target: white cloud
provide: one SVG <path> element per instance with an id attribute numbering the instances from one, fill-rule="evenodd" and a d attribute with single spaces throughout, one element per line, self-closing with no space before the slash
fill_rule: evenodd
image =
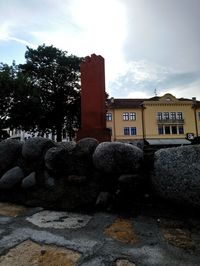
<path id="1" fill-rule="evenodd" d="M 57 47 L 79 56 L 86 56 L 94 53 L 102 55 L 105 59 L 106 79 L 107 83 L 114 78 L 123 70 L 125 62 L 123 55 L 123 46 L 127 35 L 126 26 L 127 20 L 124 5 L 118 0 L 75 0 L 68 6 L 63 6 L 62 12 L 69 15 L 66 17 L 62 17 L 62 21 L 58 18 L 48 29 L 42 29 L 32 30 L 31 34 L 38 43 L 44 43 L 48 45 L 52 44 Z"/>
<path id="2" fill-rule="evenodd" d="M 146 60 L 139 60 L 135 61 L 132 61 L 126 64 L 124 64 L 124 68 L 121 73 L 119 73 L 117 77 L 109 83 L 109 88 L 110 92 L 114 97 L 117 92 L 118 97 L 120 92 L 123 96 L 126 91 L 127 97 L 150 97 L 155 89 L 157 89 L 158 84 L 163 82 L 166 78 L 172 71 L 171 69 L 158 65 L 154 63 L 147 62 Z"/>
<path id="3" fill-rule="evenodd" d="M 199 48 L 198 7 L 198 1 L 191 0 L 190 3 L 186 0 L 167 1 L 147 0 L 51 0 L 32 0 L 28 1 L 16 0 L 0 1 L 0 18 L 1 22 L 0 31 L 0 44 L 4 43 L 4 51 L 0 55 L 3 59 L 5 51 L 5 40 L 11 50 L 17 43 L 26 50 L 26 45 L 36 47 L 44 43 L 80 56 L 86 56 L 94 53 L 102 55 L 105 59 L 106 81 L 106 86 L 110 96 L 119 97 L 152 97 L 156 88 L 159 93 L 169 92 L 186 97 L 191 94 L 200 98 L 198 80 L 191 74 L 200 71 Z"/>
<path id="4" fill-rule="evenodd" d="M 10 24 L 8 22 L 4 22 L 1 24 L 0 31 L 0 42 L 3 41 L 7 41 L 9 37 L 10 31 Z"/>
<path id="5" fill-rule="evenodd" d="M 148 62 L 145 60 L 136 60 L 138 61 L 133 61 L 129 62 L 126 66 L 126 76 L 127 74 L 127 73 L 131 76 L 133 81 L 137 83 L 143 82 L 146 81 L 162 81 L 168 73 L 172 71 L 171 69 L 161 66 L 157 64 Z"/>
<path id="6" fill-rule="evenodd" d="M 114 97 L 127 98 L 148 98 L 154 96 L 156 91 L 158 95 L 163 95 L 167 93 L 175 94 L 174 95 L 179 98 L 183 97 L 190 98 L 194 96 L 200 99 L 200 72 L 183 72 L 167 67 L 161 66 L 157 64 L 149 62 L 145 60 L 128 62 L 123 70 L 117 78 L 109 83 L 109 87 L 108 91 L 110 95 Z"/>
<path id="7" fill-rule="evenodd" d="M 153 96 L 153 95 L 147 92 L 141 91 L 133 91 L 129 92 L 126 98 L 149 98 Z"/>
<path id="8" fill-rule="evenodd" d="M 166 93 L 170 93 L 177 97 L 178 98 L 184 97 L 185 98 L 189 98 L 196 97 L 199 101 L 200 99 L 200 79 L 190 84 L 175 87 L 176 86 L 163 90 L 160 91 L 159 94 L 162 95 Z"/>
<path id="9" fill-rule="evenodd" d="M 14 37 L 8 37 L 8 40 L 12 40 L 25 45 L 30 47 L 35 48 L 38 46 L 34 44 L 22 39 Z"/>

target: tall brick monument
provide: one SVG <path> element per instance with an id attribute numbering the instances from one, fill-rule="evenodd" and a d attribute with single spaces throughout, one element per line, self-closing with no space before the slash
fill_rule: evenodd
<path id="1" fill-rule="evenodd" d="M 110 133 L 108 129 L 106 129 L 106 120 L 105 87 L 105 78 L 104 59 L 102 56 L 98 56 L 94 54 L 90 55 L 92 56 L 87 56 L 81 64 L 81 129 L 77 133 L 77 140 L 82 138 L 89 137 L 96 138 L 99 142 L 106 141 L 110 141 L 111 139 Z"/>

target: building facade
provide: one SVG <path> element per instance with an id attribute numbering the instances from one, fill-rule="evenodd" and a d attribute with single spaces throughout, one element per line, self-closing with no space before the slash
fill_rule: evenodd
<path id="1" fill-rule="evenodd" d="M 166 94 L 161 97 L 156 96 L 148 99 L 117 99 L 111 98 L 108 103 L 106 119 L 107 121 L 107 126 L 111 131 L 112 137 L 112 141 L 127 141 L 146 140 L 150 142 L 156 141 L 180 140 L 180 143 L 184 143 L 184 139 L 191 139 L 200 135 L 200 102 L 193 98 L 194 99 L 177 98 L 170 94 Z"/>

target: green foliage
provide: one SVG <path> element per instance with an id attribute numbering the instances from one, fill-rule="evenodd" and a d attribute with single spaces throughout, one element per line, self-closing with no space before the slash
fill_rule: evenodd
<path id="1" fill-rule="evenodd" d="M 63 130 L 67 131 L 70 136 L 74 136 L 74 129 L 79 127 L 80 123 L 80 63 L 82 59 L 76 56 L 71 55 L 52 46 L 41 45 L 36 49 L 27 48 L 25 55 L 26 63 L 18 66 L 13 62 L 12 67 L 2 63 L 0 65 L 0 132 L 7 127 L 22 129 L 28 131 L 40 131 L 44 132 L 50 130 L 57 135 L 57 141 L 61 140 Z"/>
<path id="2" fill-rule="evenodd" d="M 11 107 L 12 97 L 13 80 L 12 75 L 12 68 L 5 64 L 1 63 L 0 64 L 0 131 L 8 126 L 9 111 Z"/>
<path id="3" fill-rule="evenodd" d="M 12 106 L 9 113 L 9 124 L 10 128 L 19 128 L 27 131 L 28 130 L 33 130 L 37 128 L 38 121 L 39 121 L 42 114 L 41 111 L 41 106 L 39 94 L 36 88 L 32 87 L 30 83 L 27 76 L 23 73 L 19 71 L 18 71 L 14 79 L 13 86 L 13 90 L 12 94 L 13 98 L 12 102 Z"/>
<path id="4" fill-rule="evenodd" d="M 37 125 L 41 131 L 45 131 L 46 129 L 50 129 L 55 132 L 56 131 L 58 141 L 60 141 L 63 128 L 67 125 L 66 129 L 70 134 L 73 133 L 74 126 L 78 126 L 79 122 L 80 110 L 79 106 L 80 102 L 80 66 L 81 58 L 72 55 L 68 55 L 67 52 L 58 49 L 52 46 L 41 45 L 36 49 L 32 49 L 28 47 L 25 56 L 26 60 L 26 64 L 20 66 L 23 75 L 25 75 L 29 86 L 35 91 L 35 98 L 28 97 L 28 101 L 35 102 L 36 98 L 39 99 L 37 105 L 39 109 L 40 117 L 37 117 Z M 34 109 L 34 104 L 32 106 Z"/>

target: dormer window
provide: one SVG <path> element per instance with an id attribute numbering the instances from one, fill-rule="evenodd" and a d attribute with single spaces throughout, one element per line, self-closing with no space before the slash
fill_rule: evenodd
<path id="1" fill-rule="evenodd" d="M 169 98 L 166 98 L 166 101 L 171 101 L 171 98 L 167 97 Z"/>

